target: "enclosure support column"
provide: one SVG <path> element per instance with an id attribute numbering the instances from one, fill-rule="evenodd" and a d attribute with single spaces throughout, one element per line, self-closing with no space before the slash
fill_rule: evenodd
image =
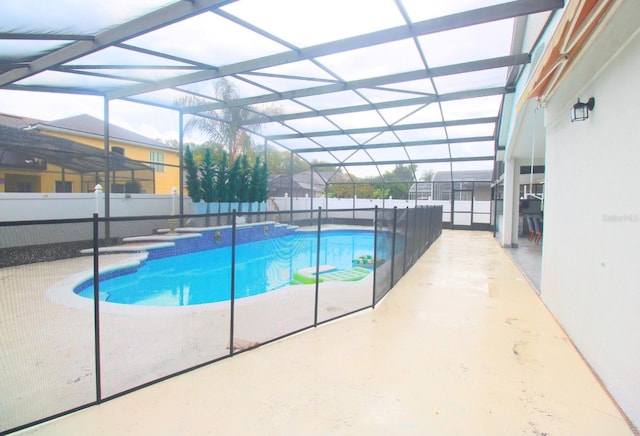
<path id="1" fill-rule="evenodd" d="M 291 151 L 290 154 L 290 191 L 289 195 L 290 199 L 290 221 L 288 222 L 292 223 L 293 221 L 293 186 L 294 186 L 293 181 L 293 157 L 294 159 L 293 151 Z"/>
<path id="2" fill-rule="evenodd" d="M 184 170 L 183 165 L 184 167 L 184 124 L 183 113 L 181 110 L 179 113 L 179 180 L 177 185 L 179 194 L 179 205 L 180 225 L 183 226 L 184 204 L 184 195 L 183 190 Z"/>
<path id="3" fill-rule="evenodd" d="M 394 206 L 393 213 L 393 227 L 391 255 L 391 273 L 390 275 L 391 279 L 390 288 L 394 287 L 394 281 L 395 251 L 396 243 L 397 221 L 397 206 Z"/>
<path id="4" fill-rule="evenodd" d="M 101 388 L 101 369 L 100 340 L 99 301 L 100 303 L 99 278 L 99 229 L 98 214 L 94 212 L 93 217 L 93 280 L 94 292 L 93 296 L 94 304 L 94 346 L 95 368 L 96 400 L 98 403 L 102 401 Z"/>
<path id="5" fill-rule="evenodd" d="M 268 156 L 268 148 L 267 141 L 265 138 L 264 144 L 264 148 L 263 152 L 264 156 L 263 156 L 265 168 L 268 170 L 267 160 Z"/>
<path id="6" fill-rule="evenodd" d="M 406 208 L 405 224 L 404 241 L 403 264 L 403 275 L 406 274 L 407 268 L 407 249 L 408 243 L 409 221 L 410 211 L 408 205 Z"/>
<path id="7" fill-rule="evenodd" d="M 474 213 L 475 193 L 475 181 L 472 181 L 471 203 L 470 212 L 470 224 L 473 230 L 474 218 Z"/>
<path id="8" fill-rule="evenodd" d="M 105 96 L 104 101 L 104 145 L 105 167 L 104 177 L 105 177 L 104 185 L 105 201 L 105 206 L 104 217 L 108 219 L 110 216 L 110 178 L 109 174 L 110 170 L 110 161 L 109 138 L 110 135 L 109 130 L 109 101 Z M 105 220 L 105 239 L 110 239 L 110 223 Z"/>
<path id="9" fill-rule="evenodd" d="M 501 243 L 503 247 L 517 247 L 518 237 L 518 207 L 519 185 L 519 168 L 516 159 L 506 159 L 505 163 L 503 205 L 503 225 L 501 239 Z"/>
<path id="10" fill-rule="evenodd" d="M 329 217 L 328 212 L 328 184 L 326 184 L 324 190 L 324 200 L 325 206 L 324 204 L 325 210 L 325 216 L 327 219 L 327 221 Z"/>
<path id="11" fill-rule="evenodd" d="M 355 216 L 356 200 L 356 184 L 352 184 L 353 188 L 353 200 L 352 207 L 353 211 L 352 214 L 352 219 L 355 220 Z"/>
<path id="12" fill-rule="evenodd" d="M 265 138 L 264 145 L 264 152 L 263 150 L 264 155 L 263 160 L 264 158 L 264 167 L 267 174 L 269 170 L 267 162 L 268 156 L 268 146 L 267 141 Z M 268 200 L 269 195 L 267 194 L 267 198 L 265 200 L 267 204 L 265 208 L 265 221 L 268 220 Z M 261 215 L 258 215 L 258 220 L 260 216 Z M 268 186 L 267 188 L 267 192 L 268 194 Z"/>
<path id="13" fill-rule="evenodd" d="M 372 301 L 372 308 L 375 308 L 376 300 L 376 281 L 377 259 L 377 244 L 378 222 L 378 205 L 376 205 L 374 209 L 374 217 L 373 221 L 374 231 L 374 251 L 373 258 L 374 262 L 373 275 L 373 280 Z"/>
<path id="14" fill-rule="evenodd" d="M 496 238 L 498 225 L 497 221 L 498 215 L 498 210 L 497 206 L 498 200 L 498 191 L 499 187 L 495 179 L 495 175 L 494 173 L 493 181 L 491 189 L 491 201 L 492 207 L 491 214 L 492 212 L 490 223 L 491 221 L 493 233 L 493 237 Z"/>
<path id="15" fill-rule="evenodd" d="M 230 327 L 229 350 L 231 357 L 234 353 L 234 334 L 235 312 L 235 269 L 236 247 L 236 210 L 233 208 L 232 217 L 231 249 L 231 261 L 230 294 Z"/>
<path id="16" fill-rule="evenodd" d="M 385 206 L 385 196 L 386 198 L 385 189 L 385 182 L 383 177 L 382 182 L 382 195 L 381 193 L 382 199 L 382 207 L 384 210 Z"/>
<path id="17" fill-rule="evenodd" d="M 315 285 L 315 292 L 314 315 L 314 327 L 318 326 L 318 313 L 319 291 L 319 268 L 320 264 L 321 242 L 321 212 L 322 208 L 320 206 L 318 209 L 317 240 L 316 261 L 316 269 L 315 278 L 316 276 Z"/>
<path id="18" fill-rule="evenodd" d="M 312 225 L 313 223 L 313 207 L 314 187 L 314 178 L 313 176 L 314 170 L 312 165 L 310 168 L 310 174 L 311 178 L 310 183 L 310 206 L 309 208 L 311 212 L 310 215 L 310 223 L 308 224 Z M 318 219 L 320 219 L 320 215 L 319 214 Z"/>

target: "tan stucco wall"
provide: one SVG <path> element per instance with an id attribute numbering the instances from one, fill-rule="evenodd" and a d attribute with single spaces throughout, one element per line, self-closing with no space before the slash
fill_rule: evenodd
<path id="1" fill-rule="evenodd" d="M 155 176 L 155 193 L 160 194 L 170 194 L 173 187 L 179 188 L 179 154 L 177 150 L 166 149 L 152 146 L 136 145 L 125 142 L 111 139 L 110 144 L 110 150 L 114 147 L 122 147 L 125 151 L 125 157 L 144 162 L 149 162 L 151 151 L 163 153 L 165 166 L 163 172 L 156 171 Z M 41 133 L 62 138 L 71 140 L 91 146 L 96 148 L 103 149 L 104 145 L 102 138 L 96 138 L 79 135 L 61 133 L 57 132 L 41 131 Z"/>

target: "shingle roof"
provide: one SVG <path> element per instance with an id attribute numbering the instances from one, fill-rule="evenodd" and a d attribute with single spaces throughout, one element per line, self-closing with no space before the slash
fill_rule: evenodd
<path id="1" fill-rule="evenodd" d="M 9 114 L 4 113 L 0 113 L 0 125 L 16 128 L 20 128 L 21 129 L 38 122 L 41 122 L 41 120 Z"/>
<path id="2" fill-rule="evenodd" d="M 66 118 L 50 121 L 38 121 L 32 127 L 45 130 L 49 127 L 66 130 L 73 132 L 103 136 L 104 132 L 104 121 L 86 114 L 82 114 Z M 174 150 L 174 148 L 163 143 L 128 130 L 113 124 L 109 124 L 109 134 L 111 138 L 132 142 L 155 147 Z"/>

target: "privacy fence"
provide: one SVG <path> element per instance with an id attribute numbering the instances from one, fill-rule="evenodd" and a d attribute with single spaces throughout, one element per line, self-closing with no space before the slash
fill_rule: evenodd
<path id="1" fill-rule="evenodd" d="M 359 311 L 374 307 L 441 234 L 443 213 L 440 206 L 399 209 L 315 210 L 287 211 L 286 215 L 267 211 L 200 215 L 100 218 L 61 220 L 0 222 L 0 237 L 4 244 L 0 252 L 0 334 L 3 375 L 0 380 L 0 433 L 12 432 L 125 394 L 137 389 Z M 34 237 L 48 243 L 32 244 Z M 21 239 L 29 233 L 29 243 Z"/>

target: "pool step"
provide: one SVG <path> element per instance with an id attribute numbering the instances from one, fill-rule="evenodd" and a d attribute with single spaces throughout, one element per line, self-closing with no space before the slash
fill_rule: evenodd
<path id="1" fill-rule="evenodd" d="M 157 249 L 167 248 L 171 248 L 175 246 L 174 240 L 194 238 L 198 238 L 202 235 L 195 233 L 189 233 L 187 234 L 177 234 L 173 235 L 169 234 L 127 237 L 122 240 L 125 244 L 121 245 L 104 247 L 99 247 L 98 252 L 101 253 L 122 253 L 139 252 Z M 93 254 L 93 248 L 80 250 L 81 254 Z"/>
<path id="2" fill-rule="evenodd" d="M 103 254 L 110 253 L 133 253 L 146 251 L 155 249 L 166 248 L 170 248 L 175 246 L 174 242 L 166 242 L 162 243 L 156 242 L 158 243 L 135 243 L 123 245 L 103 247 L 99 247 L 98 252 Z M 94 252 L 93 247 L 88 249 L 82 249 L 80 254 L 93 254 Z"/>

